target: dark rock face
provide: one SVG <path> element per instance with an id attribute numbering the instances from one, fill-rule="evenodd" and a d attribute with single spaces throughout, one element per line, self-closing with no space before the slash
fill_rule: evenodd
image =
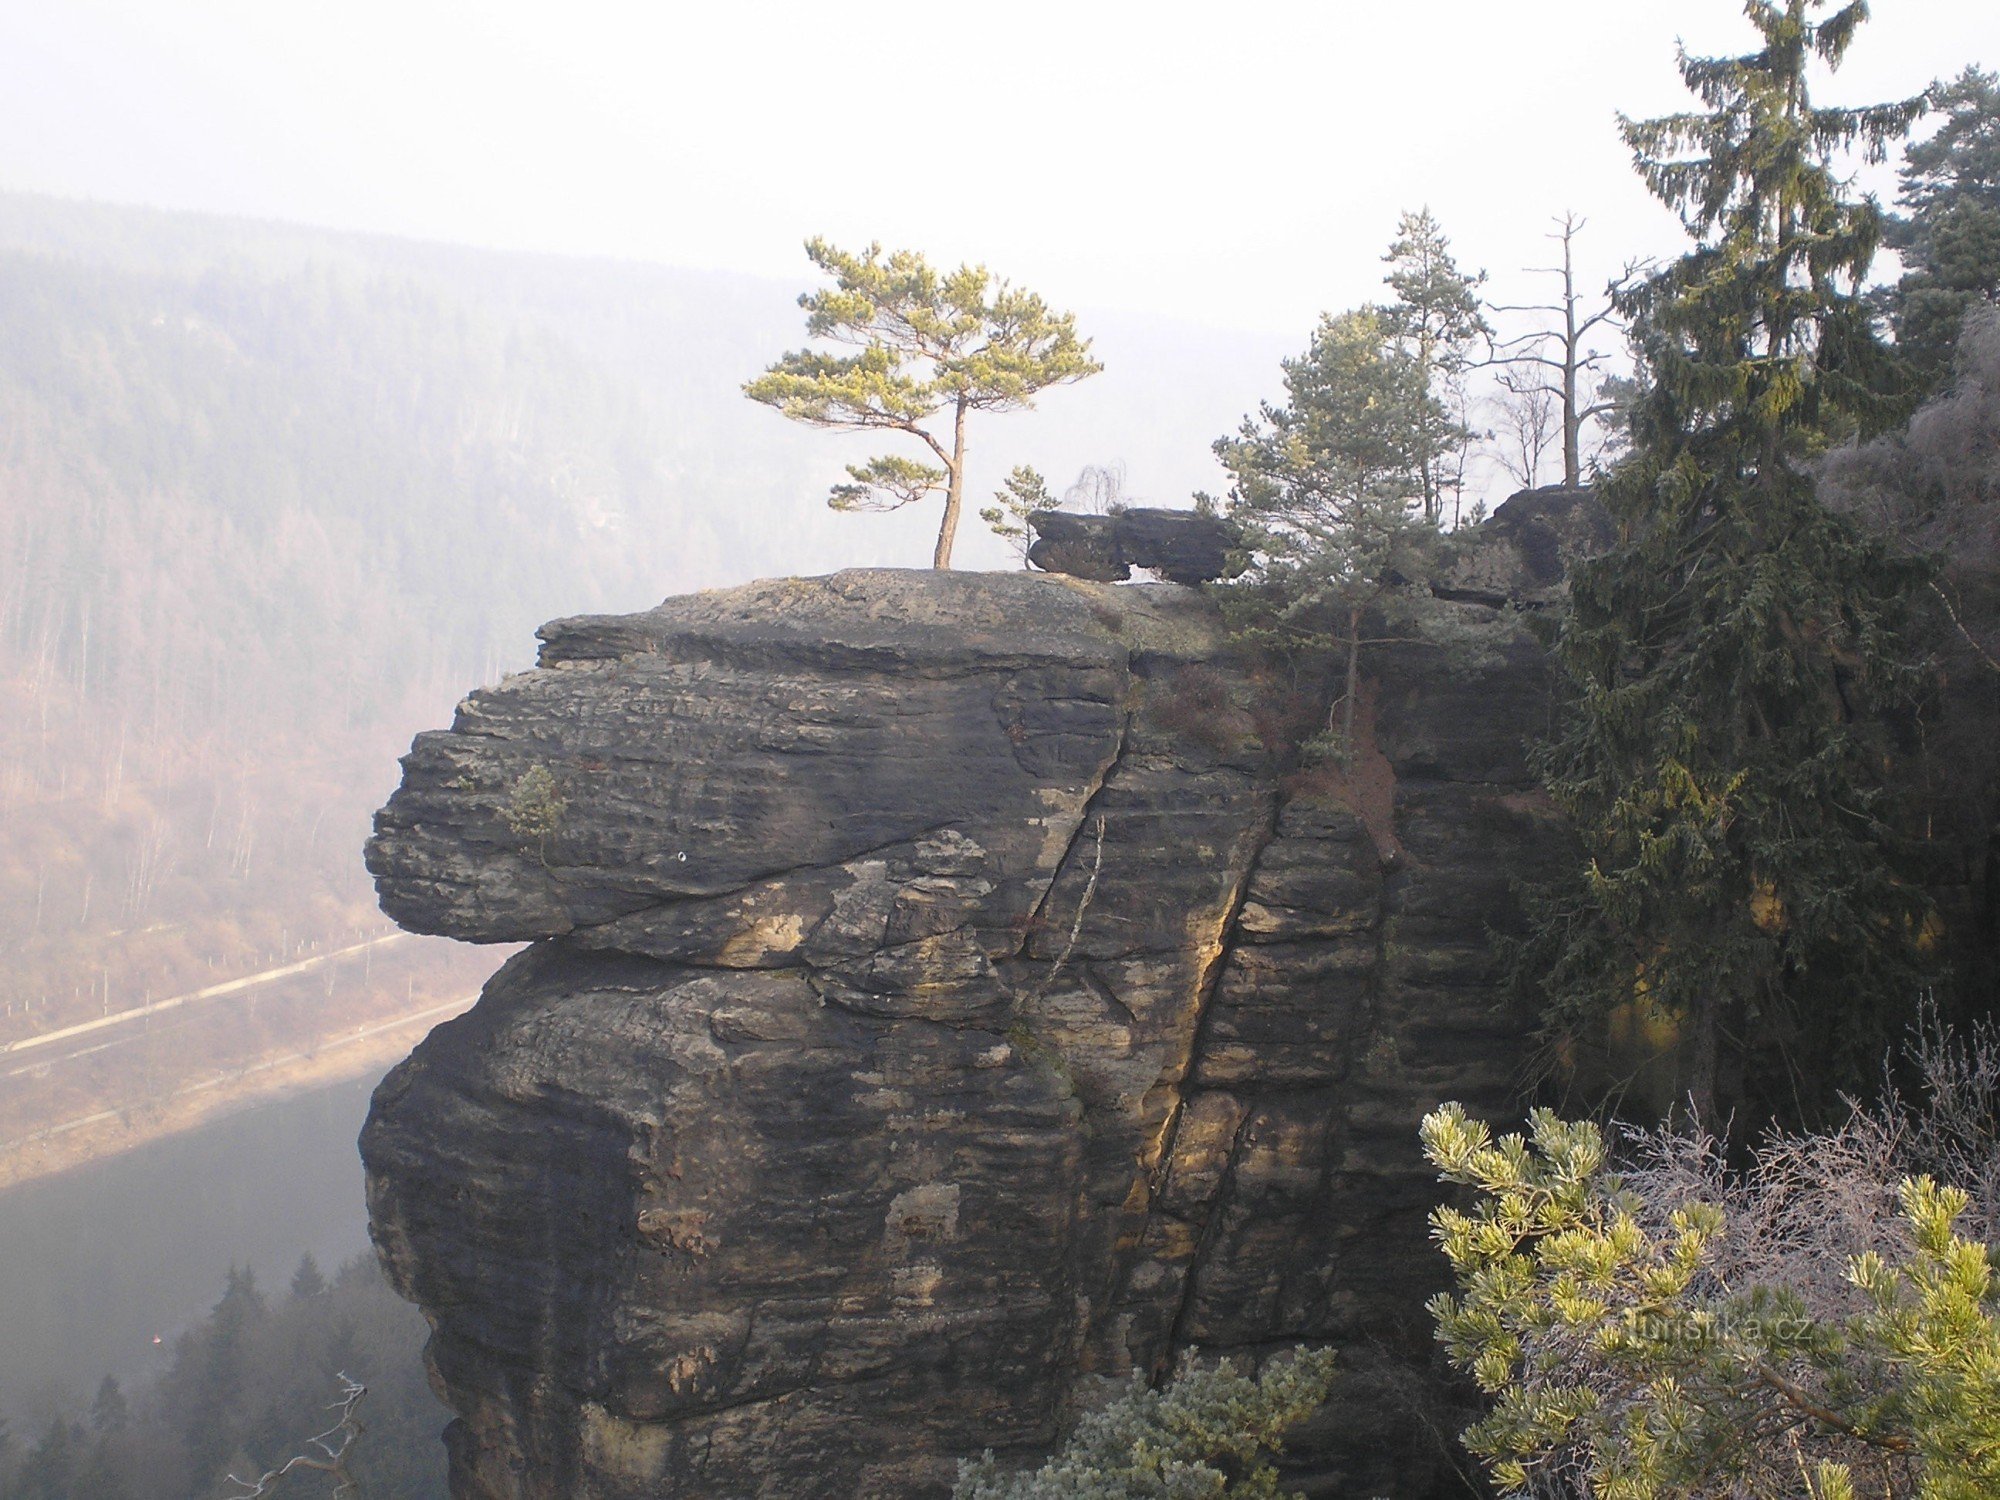
<path id="1" fill-rule="evenodd" d="M 1601 555 L 1615 543 L 1615 523 L 1593 490 L 1556 485 L 1518 492 L 1499 505 L 1484 525 L 1453 536 L 1458 548 L 1457 562 L 1438 591 L 1448 598 L 1489 604 L 1538 607 L 1553 603 L 1563 590 L 1570 565 L 1579 559 Z"/>
<path id="2" fill-rule="evenodd" d="M 1028 550 L 1028 560 L 1040 569 L 1092 581 L 1113 582 L 1130 579 L 1134 566 L 1150 568 L 1169 581 L 1191 586 L 1225 577 L 1230 552 L 1241 543 L 1235 528 L 1223 519 L 1190 511 L 1153 508 L 1132 508 L 1101 516 L 1048 510 L 1030 516 L 1028 525 L 1037 538 Z"/>
<path id="3" fill-rule="evenodd" d="M 1164 1368 L 1186 1347 L 1258 1357 L 1304 1340 L 1342 1345 L 1344 1390 L 1296 1448 L 1309 1493 L 1444 1493 L 1445 1457 L 1415 1408 L 1438 1400 L 1423 1299 L 1444 1280 L 1424 1222 L 1436 1193 L 1414 1141 L 1420 1115 L 1446 1096 L 1503 1114 L 1524 1028 L 1498 1006 L 1489 935 L 1514 921 L 1508 882 L 1549 855 L 1554 829 L 1520 758 L 1545 694 L 1539 653 L 1523 640 L 1483 674 L 1448 677 L 1417 647 L 1379 660 L 1367 744 L 1351 778 L 1282 778 L 1258 732 L 1271 707 L 1224 658 L 1209 606 L 1173 585 L 1116 588 L 1043 575 L 865 572 L 693 596 L 638 616 L 550 625 L 540 667 L 468 698 L 452 731 L 419 737 L 368 853 L 387 910 L 407 927 L 480 941 L 539 939 L 383 1084 L 363 1138 L 374 1236 L 395 1284 L 432 1319 L 431 1363 L 451 1403 L 454 1494 L 518 1498 L 943 1496 L 962 1454 L 1039 1455 L 1103 1377 Z M 553 777 L 561 809 L 547 834 L 521 834 L 512 804 L 532 767 Z"/>

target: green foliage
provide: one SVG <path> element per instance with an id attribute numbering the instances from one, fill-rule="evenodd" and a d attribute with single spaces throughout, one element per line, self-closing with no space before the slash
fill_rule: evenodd
<path id="1" fill-rule="evenodd" d="M 980 516 L 994 533 L 1011 543 L 1024 562 L 1031 542 L 1030 520 L 1036 514 L 1057 509 L 1059 503 L 1049 490 L 1043 476 L 1031 466 L 1021 465 L 1012 470 L 1001 490 L 995 492 L 995 504 L 981 509 Z"/>
<path id="2" fill-rule="evenodd" d="M 1818 109 L 1809 98 L 1813 64 L 1838 65 L 1866 9 L 1854 4 L 1816 21 L 1822 0 L 1749 7 L 1759 49 L 1741 57 L 1679 59 L 1682 76 L 1706 110 L 1622 124 L 1640 174 L 1697 241 L 1688 254 L 1623 294 L 1643 378 L 1626 455 L 1602 487 L 1621 539 L 1609 555 L 1576 568 L 1557 652 L 1570 703 L 1538 767 L 1583 845 L 1571 879 L 1536 896 L 1537 937 L 1521 953 L 1516 977 L 1544 997 L 1558 1032 L 1583 1032 L 1621 1004 L 1674 1018 L 1687 1042 L 1686 1087 L 1704 1114 L 1716 1107 L 1725 1032 L 1742 1065 L 1790 1070 L 1788 1096 L 1830 1090 L 1872 1064 L 1924 968 L 1916 947 L 1927 913 L 1884 774 L 1893 756 L 1881 725 L 1924 686 L 1904 632 L 1908 601 L 1924 571 L 1818 503 L 1808 466 L 1832 439 L 1887 422 L 1899 412 L 1896 364 L 1875 336 L 1859 287 L 1880 238 L 1876 206 L 1846 197 L 1835 153 L 1851 148 L 1876 159 L 1918 111 L 1920 100 L 1858 109 Z"/>
<path id="3" fill-rule="evenodd" d="M 539 859 L 546 865 L 548 840 L 559 831 L 567 803 L 552 772 L 544 764 L 536 763 L 528 768 L 512 785 L 502 817 L 509 828 L 518 838 L 535 842 Z"/>
<path id="4" fill-rule="evenodd" d="M 1900 348 L 1934 390 L 1949 380 L 1959 333 L 1969 308 L 2000 299 L 2000 77 L 1970 66 L 1953 81 L 1933 86 L 1928 102 L 1944 118 L 1935 133 L 1905 149 L 1899 202 L 1907 213 L 1890 219 L 1885 238 L 1901 255 L 1905 269 L 1892 300 Z"/>
<path id="5" fill-rule="evenodd" d="M 837 509 L 896 509 L 942 491 L 946 502 L 933 563 L 948 568 L 964 488 L 965 424 L 970 412 L 1024 409 L 1042 388 L 1078 381 L 1102 370 L 1076 333 L 1073 314 L 1054 312 L 1038 296 L 996 280 L 984 266 L 962 266 L 949 274 L 934 269 L 915 251 L 895 251 L 885 258 L 878 243 L 857 256 L 816 238 L 807 243 L 808 256 L 835 284 L 801 296 L 810 336 L 856 347 L 851 355 L 805 349 L 788 353 L 744 387 L 745 394 L 804 424 L 836 430 L 897 432 L 921 441 L 938 465 L 891 455 L 848 467 L 851 482 L 834 487 L 829 502 Z M 938 433 L 922 424 L 943 414 L 950 431 Z"/>
<path id="6" fill-rule="evenodd" d="M 1449 1104 L 1423 1121 L 1424 1151 L 1443 1179 L 1473 1191 L 1474 1208 L 1434 1211 L 1433 1233 L 1452 1266 L 1459 1290 L 1430 1303 L 1441 1341 L 1494 1403 L 1464 1437 L 1506 1494 L 1586 1493 L 1604 1500 L 1700 1500 L 1856 1493 L 1915 1493 L 1929 1500 L 1970 1500 L 2000 1485 L 2000 1321 L 1988 1247 L 1954 1233 L 1968 1196 L 1924 1177 L 1904 1179 L 1899 1192 L 1909 1249 L 1892 1259 L 1872 1250 L 1846 1260 L 1823 1251 L 1808 1263 L 1816 1280 L 1843 1280 L 1866 1294 L 1866 1306 L 1843 1317 L 1821 1311 L 1825 1288 L 1749 1280 L 1717 1270 L 1730 1224 L 1716 1203 L 1636 1193 L 1607 1168 L 1606 1144 L 1597 1126 L 1535 1111 L 1528 1136 L 1493 1136 Z"/>
<path id="7" fill-rule="evenodd" d="M 852 482 L 834 486 L 829 495 L 829 505 L 837 510 L 893 509 L 919 500 L 943 487 L 948 479 L 946 471 L 900 455 L 874 457 L 865 463 L 846 466 Z"/>
<path id="8" fill-rule="evenodd" d="M 1329 747 L 1343 753 L 1353 739 L 1362 654 L 1368 646 L 1425 636 L 1446 624 L 1451 611 L 1434 600 L 1428 585 L 1442 558 L 1441 536 L 1422 514 L 1427 424 L 1433 411 L 1420 362 L 1392 333 L 1384 310 L 1366 307 L 1323 318 L 1305 355 L 1283 362 L 1287 404 L 1264 404 L 1257 419 L 1246 419 L 1237 437 L 1218 440 L 1214 451 L 1233 477 L 1229 513 L 1240 524 L 1254 565 L 1225 597 L 1246 639 L 1286 653 L 1332 646 L 1344 681 Z"/>
<path id="9" fill-rule="evenodd" d="M 1464 456 L 1474 434 L 1464 420 L 1465 398 L 1463 383 L 1477 339 L 1492 336 L 1481 309 L 1477 288 L 1485 281 L 1485 273 L 1468 274 L 1458 267 L 1440 223 L 1427 208 L 1400 216 L 1396 238 L 1383 258 L 1390 268 L 1385 280 L 1397 296 L 1381 312 L 1384 328 L 1410 362 L 1415 391 L 1403 397 L 1424 519 L 1436 527 L 1444 524 L 1444 497 L 1461 489 Z"/>
<path id="10" fill-rule="evenodd" d="M 953 1500 L 1194 1500 L 1222 1496 L 1278 1500 L 1278 1476 L 1268 1459 L 1279 1450 L 1284 1433 L 1324 1403 L 1332 1382 L 1334 1351 L 1315 1349 L 1272 1362 L 1253 1380 L 1225 1362 L 1213 1367 L 1187 1366 L 1163 1389 L 1153 1390 L 1137 1375 L 1124 1395 L 1082 1418 L 1062 1451 L 1035 1473 L 1004 1475 L 990 1454 L 962 1465 Z"/>
<path id="11" fill-rule="evenodd" d="M 1859 1337 L 1879 1350 L 1901 1381 L 1898 1398 L 1924 1466 L 1924 1500 L 1974 1500 L 2000 1492 L 2000 1324 L 1995 1318 L 1994 1250 L 1955 1233 L 1970 1200 L 1962 1189 L 1939 1186 L 1926 1177 L 1902 1182 L 1898 1195 L 1911 1227 L 1914 1252 L 1908 1263 L 1898 1269 L 1873 1252 L 1856 1259 L 1850 1277 L 1874 1301 L 1873 1313 L 1859 1324 Z"/>

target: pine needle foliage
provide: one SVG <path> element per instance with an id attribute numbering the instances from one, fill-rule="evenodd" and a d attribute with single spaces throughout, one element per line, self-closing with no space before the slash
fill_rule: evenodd
<path id="1" fill-rule="evenodd" d="M 1444 526 L 1446 492 L 1456 495 L 1462 487 L 1465 454 L 1476 435 L 1466 423 L 1464 382 L 1476 342 L 1493 334 L 1483 315 L 1478 289 L 1486 279 L 1484 272 L 1462 272 L 1451 252 L 1449 240 L 1436 216 L 1427 207 L 1400 216 L 1396 237 L 1382 260 L 1390 267 L 1384 279 L 1396 296 L 1381 312 L 1384 325 L 1413 366 L 1417 391 L 1405 400 L 1404 410 L 1410 423 L 1424 518 L 1434 526 Z"/>
<path id="2" fill-rule="evenodd" d="M 979 515 L 993 533 L 1008 542 L 1026 567 L 1027 552 L 1032 544 L 1032 522 L 1037 515 L 1059 509 L 1061 503 L 1049 490 L 1045 479 L 1032 465 L 1015 466 L 994 497 L 994 503 L 980 510 Z"/>
<path id="3" fill-rule="evenodd" d="M 1882 427 L 1900 415 L 1906 384 L 1859 291 L 1882 233 L 1878 206 L 1848 193 L 1838 164 L 1850 152 L 1877 161 L 1922 109 L 1921 99 L 1855 109 L 1818 108 L 1810 97 L 1811 74 L 1839 66 L 1867 12 L 1863 3 L 1749 0 L 1757 50 L 1734 57 L 1680 57 L 1680 73 L 1703 109 L 1621 125 L 1642 179 L 1684 221 L 1694 248 L 1621 296 L 1643 377 L 1628 455 L 1601 485 L 1620 532 L 1612 552 L 1577 569 L 1557 649 L 1569 707 L 1538 768 L 1581 838 L 1582 858 L 1571 880 L 1533 895 L 1537 934 L 1517 955 L 1516 979 L 1542 996 L 1554 1031 L 1575 1036 L 1621 1004 L 1673 1018 L 1685 1043 L 1685 1084 L 1700 1114 L 1713 1114 L 1725 1064 L 1764 1076 L 1767 1095 L 1797 1100 L 1860 1075 L 1882 1051 L 1924 966 L 1917 948 L 1927 915 L 1888 787 L 1892 748 L 1882 727 L 1924 689 L 1905 634 L 1907 603 L 1926 566 L 1893 552 L 1817 502 L 1809 464 L 1832 440 Z"/>
<path id="4" fill-rule="evenodd" d="M 1857 1294 L 1858 1310 L 1829 1315 L 1824 1287 L 1747 1281 L 1725 1273 L 1730 1223 L 1717 1203 L 1633 1193 L 1610 1168 L 1599 1127 L 1536 1111 L 1528 1134 L 1497 1139 L 1451 1104 L 1424 1120 L 1423 1148 L 1443 1179 L 1473 1191 L 1473 1208 L 1436 1210 L 1432 1232 L 1453 1267 L 1459 1290 L 1429 1304 L 1448 1355 L 1493 1399 L 1490 1412 L 1463 1435 L 1504 1494 L 1620 1500 L 1852 1500 L 1857 1493 L 1963 1500 L 2000 1494 L 2000 1301 L 1989 1246 L 1956 1232 L 1969 1196 L 1922 1175 L 1901 1181 L 1899 1245 L 1813 1267 Z"/>
<path id="5" fill-rule="evenodd" d="M 1907 212 L 1890 218 L 1885 238 L 1899 252 L 1905 271 L 1892 296 L 1900 350 L 1912 361 L 1929 387 L 1939 389 L 1949 383 L 1961 328 L 1970 309 L 2000 300 L 2000 75 L 1969 66 L 1954 80 L 1932 86 L 1930 104 L 1943 121 L 1931 135 L 1908 146 L 1899 173 L 1899 205 Z"/>
<path id="6" fill-rule="evenodd" d="M 953 1500 L 1210 1500 L 1277 1500 L 1282 1493 L 1270 1457 L 1278 1451 L 1285 1432 L 1325 1402 L 1333 1377 L 1334 1351 L 1306 1349 L 1272 1362 L 1254 1379 L 1225 1361 L 1213 1367 L 1187 1366 L 1162 1389 L 1154 1390 L 1138 1375 L 1124 1394 L 1082 1419 L 1064 1449 L 1040 1469 L 1028 1474 L 1003 1475 L 991 1454 L 962 1465 Z"/>
<path id="7" fill-rule="evenodd" d="M 879 243 L 856 255 L 814 237 L 806 246 L 808 256 L 835 284 L 800 296 L 810 337 L 855 347 L 851 355 L 812 349 L 789 352 L 744 388 L 746 395 L 803 424 L 835 430 L 900 433 L 919 441 L 936 463 L 895 453 L 848 466 L 849 482 L 833 486 L 828 503 L 841 510 L 893 510 L 941 493 L 945 499 L 933 566 L 948 569 L 964 496 L 967 421 L 972 412 L 1026 409 L 1042 389 L 1080 380 L 1101 371 L 1071 314 L 1055 312 L 1038 296 L 998 279 L 984 266 L 964 265 L 949 273 L 934 269 L 917 251 L 899 250 L 885 256 Z"/>
<path id="8" fill-rule="evenodd" d="M 1214 451 L 1233 479 L 1228 512 L 1241 527 L 1251 564 L 1242 580 L 1221 595 L 1241 640 L 1280 657 L 1331 652 L 1340 686 L 1320 747 L 1344 757 L 1353 744 L 1364 656 L 1371 647 L 1420 639 L 1455 645 L 1455 614 L 1433 597 L 1429 585 L 1444 561 L 1444 540 L 1422 513 L 1427 424 L 1439 409 L 1427 392 L 1422 366 L 1396 335 L 1383 309 L 1364 307 L 1323 317 L 1306 352 L 1283 362 L 1286 403 L 1267 403 L 1231 437 L 1216 441 Z"/>

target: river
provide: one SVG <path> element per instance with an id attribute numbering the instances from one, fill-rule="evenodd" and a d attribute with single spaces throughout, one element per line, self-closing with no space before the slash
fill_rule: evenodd
<path id="1" fill-rule="evenodd" d="M 0 1416 L 44 1407 L 49 1390 L 59 1386 L 86 1398 L 107 1372 L 128 1384 L 165 1365 L 175 1333 L 206 1312 L 221 1295 L 229 1266 L 250 1265 L 267 1292 L 282 1293 L 303 1253 L 310 1251 L 327 1271 L 367 1248 L 362 1174 L 355 1143 L 377 1076 L 371 1076 L 273 1101 L 57 1176 L 0 1191 Z"/>

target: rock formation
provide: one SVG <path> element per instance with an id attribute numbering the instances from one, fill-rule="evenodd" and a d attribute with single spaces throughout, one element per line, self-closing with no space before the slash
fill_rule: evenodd
<path id="1" fill-rule="evenodd" d="M 1555 485 L 1520 491 L 1497 507 L 1488 522 L 1471 532 L 1471 543 L 1458 548 L 1437 592 L 1447 598 L 1499 606 L 1543 607 L 1554 604 L 1565 590 L 1571 563 L 1607 551 L 1615 540 L 1617 526 L 1593 490 Z"/>
<path id="2" fill-rule="evenodd" d="M 1222 578 L 1227 573 L 1231 552 L 1242 544 L 1237 527 L 1221 517 L 1188 510 L 1136 507 L 1099 515 L 1050 510 L 1029 515 L 1027 525 L 1036 538 L 1028 550 L 1028 562 L 1041 569 L 1099 582 L 1126 581 L 1136 566 L 1150 569 L 1166 580 L 1192 586 Z"/>
<path id="3" fill-rule="evenodd" d="M 374 1236 L 392 1279 L 431 1319 L 434 1377 L 459 1416 L 448 1436 L 460 1499 L 942 1497 L 961 1454 L 1039 1455 L 1106 1377 L 1163 1370 L 1184 1349 L 1257 1358 L 1305 1340 L 1342 1346 L 1343 1385 L 1295 1447 L 1308 1493 L 1427 1495 L 1456 1483 L 1421 1408 L 1440 1399 L 1422 1299 L 1444 1279 L 1424 1225 L 1436 1192 L 1414 1141 L 1420 1115 L 1445 1096 L 1497 1115 L 1508 1109 L 1524 1028 L 1500 1007 L 1490 937 L 1514 919 L 1509 883 L 1547 857 L 1555 834 L 1522 757 L 1546 710 L 1540 652 L 1518 636 L 1482 671 L 1454 676 L 1415 646 L 1376 658 L 1363 747 L 1347 774 L 1288 772 L 1281 745 L 1326 704 L 1309 685 L 1261 683 L 1228 661 L 1209 605 L 1174 584 L 1116 587 L 1052 575 L 877 572 L 758 584 L 545 627 L 540 666 L 466 699 L 451 730 L 419 736 L 368 852 L 385 910 L 410 929 L 480 941 L 527 941 L 468 1015 L 442 1026 L 381 1087 L 363 1139 Z"/>

